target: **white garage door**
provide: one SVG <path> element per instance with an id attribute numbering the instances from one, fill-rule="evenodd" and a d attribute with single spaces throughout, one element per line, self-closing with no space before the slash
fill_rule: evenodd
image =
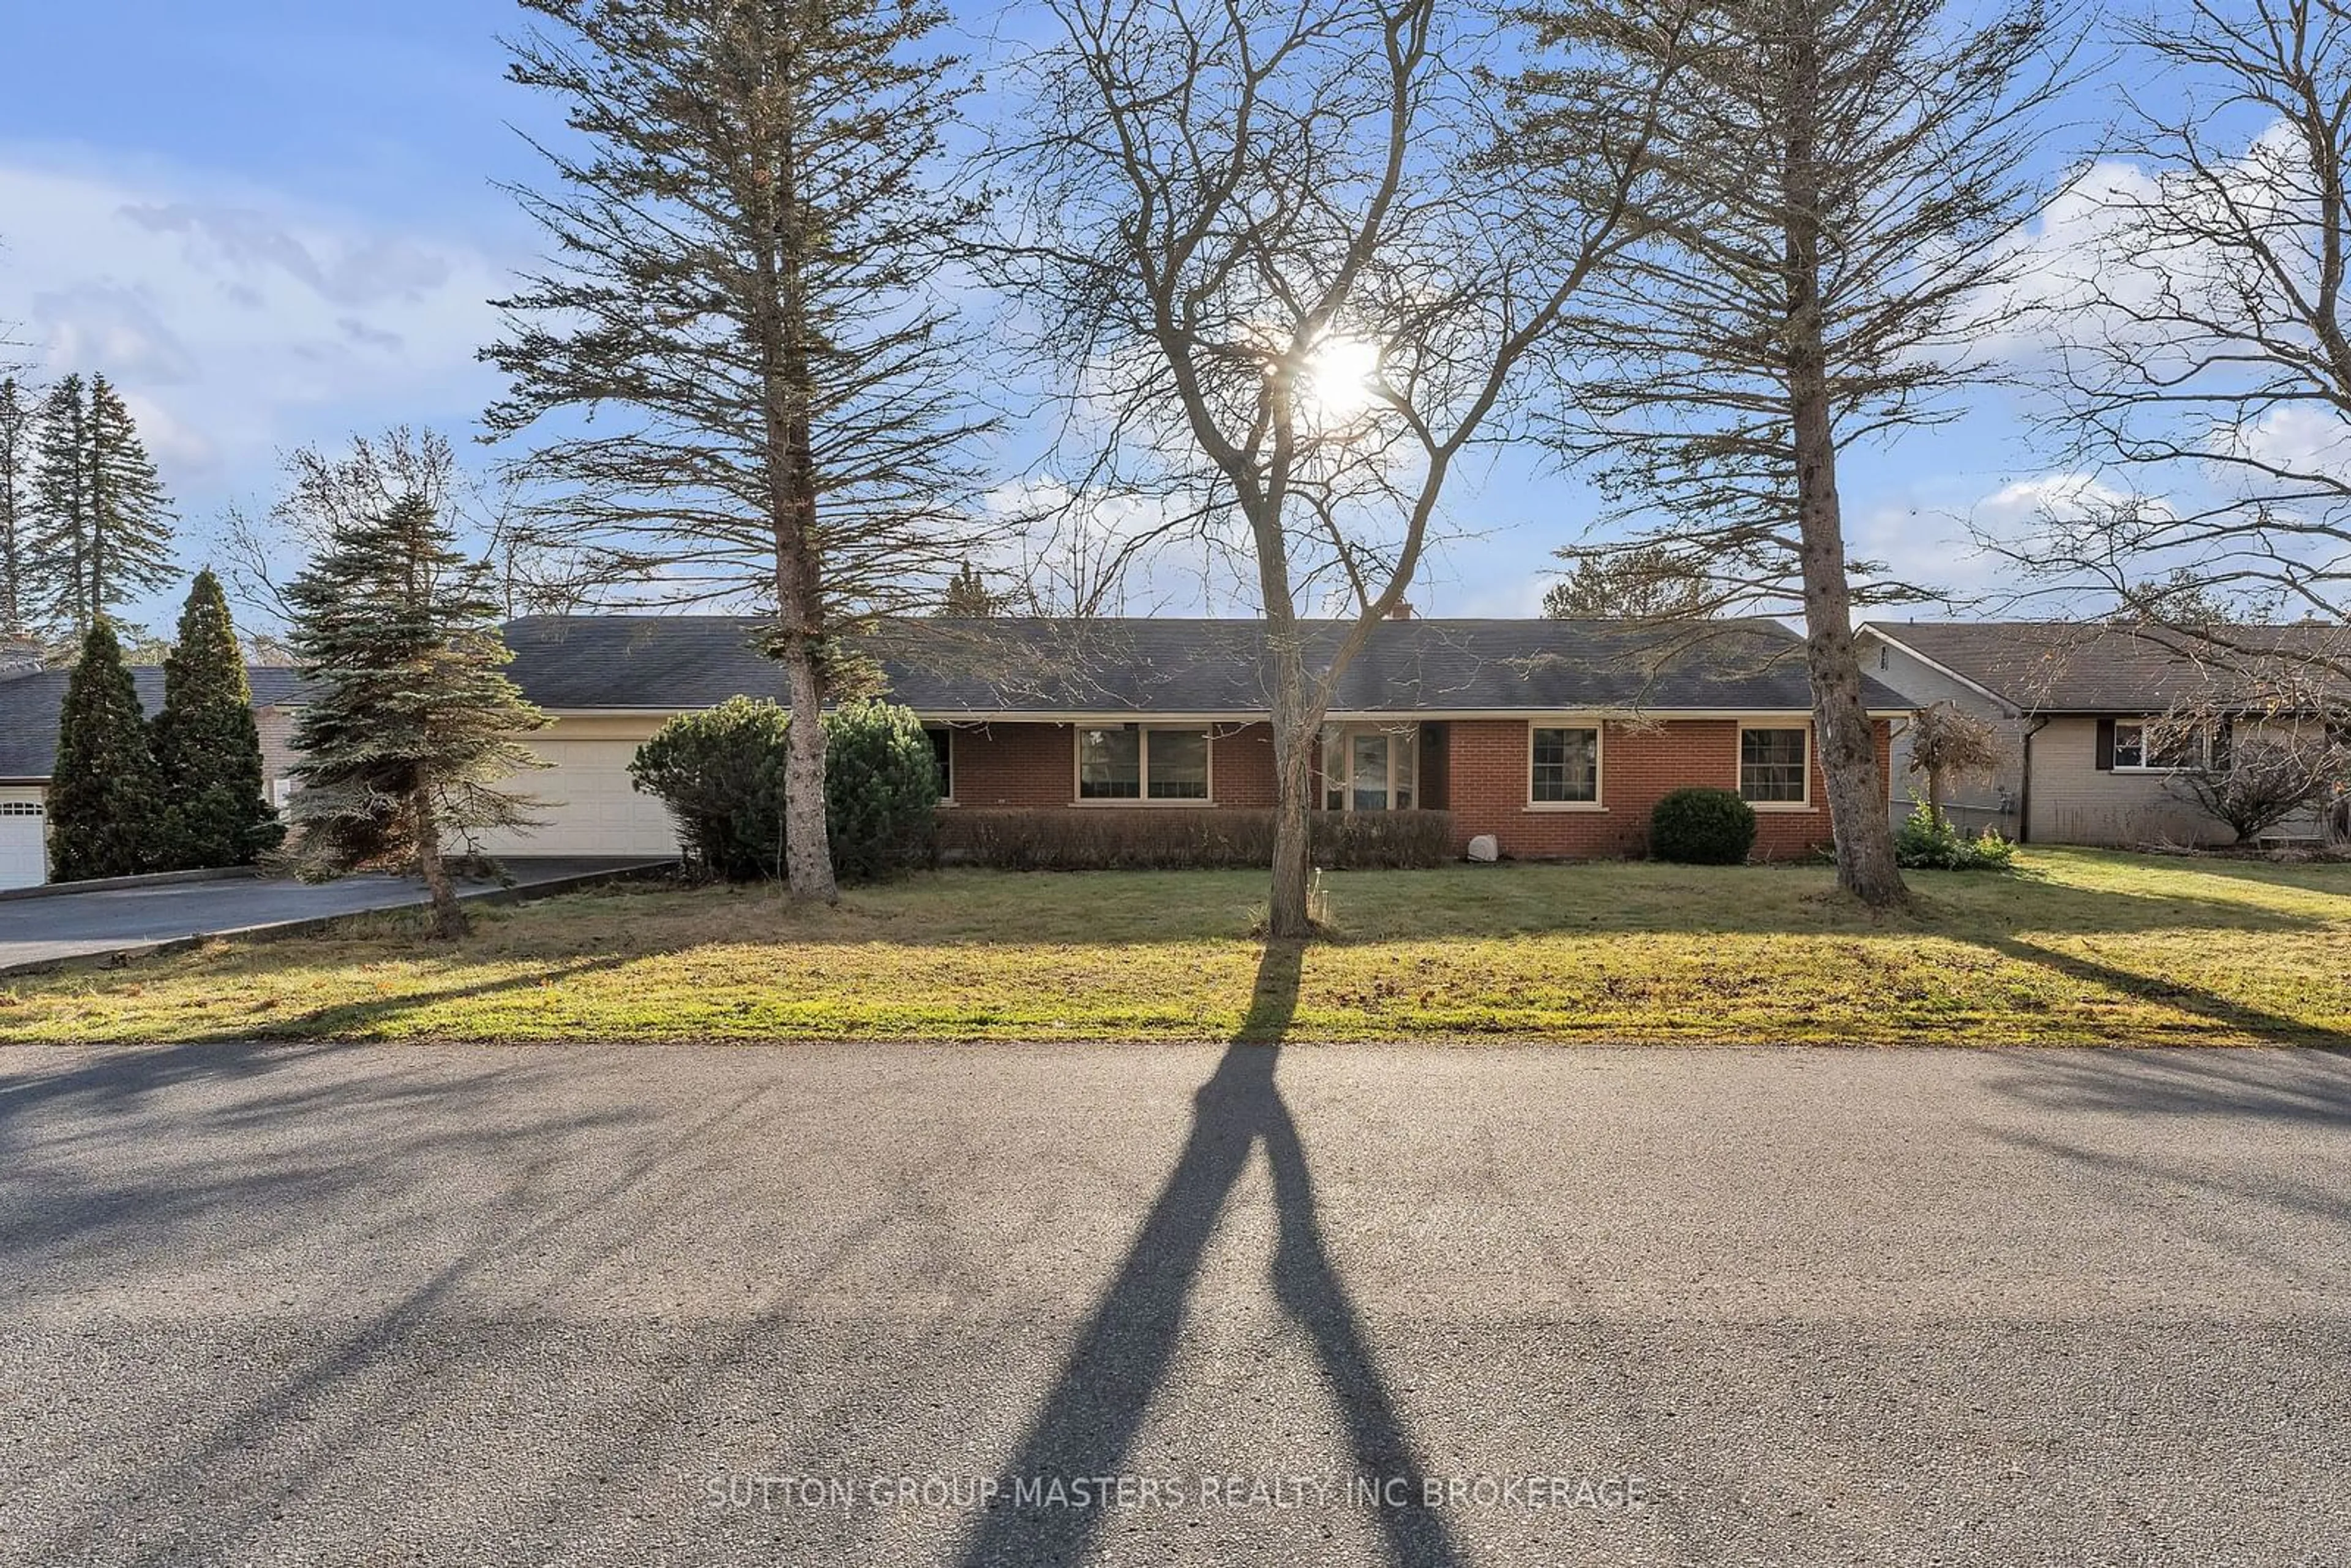
<path id="1" fill-rule="evenodd" d="M 491 835 L 482 846 L 490 852 L 507 855 L 669 856 L 676 852 L 676 835 L 670 816 L 657 799 L 634 791 L 626 769 L 640 743 L 634 740 L 548 740 L 531 741 L 531 748 L 552 766 L 516 777 L 511 785 L 542 802 L 533 812 L 545 824 L 530 832 Z"/>
<path id="2" fill-rule="evenodd" d="M 37 789 L 17 789 L 0 790 L 0 889 L 41 885 L 47 880 L 43 793 Z"/>

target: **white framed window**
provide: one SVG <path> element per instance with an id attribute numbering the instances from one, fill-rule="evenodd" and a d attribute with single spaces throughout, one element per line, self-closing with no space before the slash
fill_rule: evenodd
<path id="1" fill-rule="evenodd" d="M 1205 727 L 1162 727 L 1132 724 L 1076 727 L 1076 789 L 1079 801 L 1133 801 L 1149 803 L 1206 803 L 1211 800 L 1210 738 Z"/>
<path id="2" fill-rule="evenodd" d="M 1530 726 L 1529 804 L 1537 807 L 1597 807 L 1601 800 L 1602 728 L 1597 724 L 1562 726 L 1537 722 Z"/>
<path id="3" fill-rule="evenodd" d="M 1341 726 L 1326 726 L 1322 735 L 1323 805 L 1326 810 L 1362 811 L 1414 810 L 1418 800 L 1419 740 L 1417 727 Z"/>
<path id="4" fill-rule="evenodd" d="M 1798 808 L 1809 805 L 1809 728 L 1802 726 L 1780 727 L 1757 727 L 1740 728 L 1738 788 L 1741 799 L 1758 807 Z"/>
<path id="5" fill-rule="evenodd" d="M 2204 768 L 2210 764 L 2211 733 L 2205 726 L 2168 724 L 2157 718 L 2115 721 L 2112 765 L 2115 770 L 2171 773 Z"/>

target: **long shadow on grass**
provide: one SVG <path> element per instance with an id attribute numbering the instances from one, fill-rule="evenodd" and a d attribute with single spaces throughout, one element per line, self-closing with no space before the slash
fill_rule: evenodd
<path id="1" fill-rule="evenodd" d="M 1186 1301 L 1223 1207 L 1260 1142 L 1270 1164 L 1279 1231 L 1273 1270 L 1276 1300 L 1307 1333 L 1344 1425 L 1356 1475 L 1405 1480 L 1378 1514 L 1392 1562 L 1408 1568 L 1443 1568 L 1460 1560 L 1442 1516 L 1419 1505 L 1421 1469 L 1404 1423 L 1384 1385 L 1355 1307 L 1324 1246 L 1306 1153 L 1275 1078 L 1280 1048 L 1295 1014 L 1301 954 L 1297 944 L 1267 945 L 1249 1010 L 1211 1078 L 1196 1092 L 1192 1134 L 1112 1285 L 1091 1316 L 1011 1462 L 1009 1479 L 1045 1482 L 1120 1473 L 1182 1342 Z M 1098 1510 L 1025 1509 L 1005 1502 L 982 1519 L 957 1560 L 966 1568 L 1009 1564 L 1067 1564 L 1080 1561 L 1102 1521 Z"/>
<path id="2" fill-rule="evenodd" d="M 2276 1043 L 2351 1051 L 2351 1034 L 2247 1005 L 2168 977 L 2145 975 L 2113 967 L 2082 956 L 2063 953 L 2012 936 L 1986 938 L 1985 945 L 2013 960 L 2038 965 L 2079 983 L 2172 1006 L 2201 1016 L 2225 1027 Z"/>

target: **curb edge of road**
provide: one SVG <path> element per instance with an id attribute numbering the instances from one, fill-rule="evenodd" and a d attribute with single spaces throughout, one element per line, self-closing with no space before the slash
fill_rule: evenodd
<path id="1" fill-rule="evenodd" d="M 127 944 L 83 954 L 0 963 L 0 976 L 43 974 L 78 968 L 115 969 L 138 959 L 187 952 L 212 941 L 289 939 L 320 934 L 346 921 L 412 910 L 420 905 L 412 903 L 194 933 L 188 936 Z M 602 868 L 537 882 L 480 887 L 459 893 L 465 903 L 501 904 L 527 902 L 611 883 L 647 879 L 674 871 L 678 862 L 670 859 Z M 155 879 L 119 879 L 103 883 L 54 884 L 88 889 Z M 201 875 L 182 878 L 188 881 L 208 880 Z M 182 873 L 160 873 L 168 877 L 182 877 Z"/>

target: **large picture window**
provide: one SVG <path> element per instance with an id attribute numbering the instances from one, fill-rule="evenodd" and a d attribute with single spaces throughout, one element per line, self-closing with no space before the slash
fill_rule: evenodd
<path id="1" fill-rule="evenodd" d="M 1126 726 L 1078 727 L 1077 736 L 1078 798 L 1081 800 L 1121 800 L 1206 801 L 1210 798 L 1209 738 L 1206 730 Z"/>
<path id="2" fill-rule="evenodd" d="M 1808 731 L 1803 727 L 1741 729 L 1740 739 L 1740 794 L 1751 804 L 1803 804 L 1808 799 Z"/>
<path id="3" fill-rule="evenodd" d="M 1596 727 L 1536 727 L 1531 730 L 1530 800 L 1535 804 L 1596 804 L 1599 799 L 1600 731 Z"/>

